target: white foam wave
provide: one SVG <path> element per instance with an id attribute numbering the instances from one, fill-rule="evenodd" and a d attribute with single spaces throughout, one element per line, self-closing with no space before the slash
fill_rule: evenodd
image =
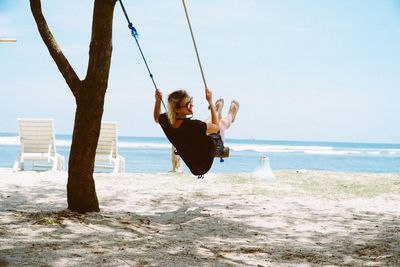
<path id="1" fill-rule="evenodd" d="M 309 150 L 305 150 L 304 153 L 307 154 L 311 154 L 328 155 L 340 155 L 355 154 L 359 154 L 362 152 L 356 151 L 333 151 L 335 150 L 329 151 L 323 151 Z"/>
<path id="2" fill-rule="evenodd" d="M 400 149 L 384 149 L 380 152 L 385 153 L 386 153 L 390 155 L 400 155 Z"/>
<path id="3" fill-rule="evenodd" d="M 168 143 L 151 143 L 129 142 L 119 142 L 118 145 L 119 147 L 130 148 L 147 148 L 145 147 L 152 148 L 169 148 L 172 146 Z M 19 136 L 9 136 L 5 137 L 0 137 L 0 145 L 20 145 L 20 143 Z M 70 147 L 71 145 L 71 140 L 60 139 L 56 139 L 55 143 L 57 147 L 59 146 L 66 147 Z"/>
<path id="4" fill-rule="evenodd" d="M 131 142 L 118 142 L 118 147 L 129 148 L 171 148 L 171 144 L 169 143 L 149 143 Z"/>
<path id="5" fill-rule="evenodd" d="M 60 140 L 56 139 L 55 143 L 57 147 L 61 146 L 66 147 L 70 147 L 71 145 L 71 140 Z"/>
<path id="6" fill-rule="evenodd" d="M 327 151 L 334 149 L 332 147 L 322 146 L 295 146 L 273 145 L 268 145 L 246 144 L 228 144 L 227 142 L 226 146 L 235 151 L 242 151 L 249 150 L 247 151 L 265 152 L 302 152 L 306 150 Z"/>
<path id="7" fill-rule="evenodd" d="M 383 154 L 396 155 L 400 155 L 400 149 L 393 148 L 375 149 L 361 148 L 353 150 L 348 150 L 326 146 L 311 146 L 279 145 L 248 144 L 244 144 L 232 142 L 231 143 L 228 142 L 224 145 L 228 147 L 233 151 L 251 151 L 265 153 L 300 153 L 320 155 L 340 155 L 359 154 L 378 155 Z M 131 142 L 127 141 L 123 142 L 119 141 L 118 146 L 120 148 L 142 148 L 165 149 L 170 149 L 172 145 L 168 142 Z M 0 139 L 0 145 L 14 145 L 19 146 L 19 136 L 2 136 Z M 71 139 L 56 139 L 56 147 L 71 147 Z"/>
<path id="8" fill-rule="evenodd" d="M 5 137 L 0 137 L 0 145 L 20 145 L 20 141 L 19 136 L 9 136 Z M 69 140 L 56 140 L 56 146 L 69 146 L 71 145 L 71 141 Z"/>
<path id="9" fill-rule="evenodd" d="M 7 136 L 3 137 L 0 137 L 0 144 L 3 145 L 18 145 L 20 144 L 19 137 L 20 136 Z"/>

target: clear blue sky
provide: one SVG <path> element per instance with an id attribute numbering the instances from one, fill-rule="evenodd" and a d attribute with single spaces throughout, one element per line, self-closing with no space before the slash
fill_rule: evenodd
<path id="1" fill-rule="evenodd" d="M 214 94 L 214 99 L 225 97 L 226 111 L 233 97 L 240 101 L 240 109 L 237 120 L 227 134 L 227 138 L 367 142 L 400 143 L 400 1 L 392 0 L 208 0 L 186 0 L 197 41 L 208 85 Z M 75 100 L 40 37 L 30 10 L 29 1 L 0 0 L 0 35 L 4 38 L 18 38 L 18 43 L 0 43 L 0 115 L 1 121 L 0 132 L 17 132 L 17 118 L 54 118 L 57 134 L 71 134 L 74 120 Z M 208 114 L 203 85 L 186 21 L 181 0 L 125 0 L 125 6 L 139 34 L 140 42 L 156 81 L 165 98 L 169 92 L 179 88 L 187 89 L 195 98 L 195 118 L 204 119 Z M 118 121 L 120 135 L 141 136 L 163 136 L 160 127 L 154 123 L 152 117 L 154 90 L 135 43 L 131 36 L 118 2 L 114 14 L 113 49 L 111 69 L 103 120 Z M 90 38 L 93 1 L 66 1 L 42 0 L 43 11 L 52 32 L 61 48 L 81 79 L 85 78 Z"/>

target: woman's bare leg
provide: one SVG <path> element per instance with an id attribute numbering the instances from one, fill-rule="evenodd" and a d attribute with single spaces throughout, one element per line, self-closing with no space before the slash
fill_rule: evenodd
<path id="1" fill-rule="evenodd" d="M 221 120 L 222 115 L 222 111 L 224 104 L 224 100 L 221 98 L 219 99 L 215 102 L 215 108 L 218 119 Z M 209 117 L 203 122 L 210 123 L 211 123 L 211 117 Z"/>
<path id="2" fill-rule="evenodd" d="M 239 106 L 239 105 L 238 101 L 234 100 L 233 100 L 231 104 L 229 112 L 225 118 L 219 120 L 220 134 L 223 141 L 224 141 L 224 135 L 226 130 L 230 127 L 234 120 L 236 116 Z"/>

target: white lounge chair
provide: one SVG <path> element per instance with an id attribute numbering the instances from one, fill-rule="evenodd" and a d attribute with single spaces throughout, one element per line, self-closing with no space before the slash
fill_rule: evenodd
<path id="1" fill-rule="evenodd" d="M 18 125 L 20 141 L 20 146 L 21 152 L 17 154 L 14 166 L 14 170 L 18 170 L 18 166 L 20 163 L 20 169 L 24 171 L 24 164 L 27 160 L 32 162 L 32 170 L 36 167 L 45 168 L 52 168 L 52 170 L 64 170 L 64 157 L 56 152 L 55 140 L 54 123 L 53 119 L 18 119 Z M 39 164 L 34 163 L 39 161 Z"/>
<path id="2" fill-rule="evenodd" d="M 125 158 L 118 154 L 118 141 L 117 126 L 117 122 L 102 122 L 100 134 L 96 151 L 95 164 L 95 168 L 112 169 L 114 173 L 125 172 Z M 100 164 L 97 162 L 104 162 L 108 164 Z"/>

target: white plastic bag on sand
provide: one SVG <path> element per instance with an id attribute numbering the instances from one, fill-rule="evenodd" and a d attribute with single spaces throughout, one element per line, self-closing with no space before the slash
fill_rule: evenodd
<path id="1" fill-rule="evenodd" d="M 252 173 L 250 177 L 255 178 L 269 179 L 271 180 L 275 179 L 275 176 L 272 171 L 270 167 L 269 160 L 269 158 L 265 156 L 264 156 L 260 158 L 259 165 Z"/>

